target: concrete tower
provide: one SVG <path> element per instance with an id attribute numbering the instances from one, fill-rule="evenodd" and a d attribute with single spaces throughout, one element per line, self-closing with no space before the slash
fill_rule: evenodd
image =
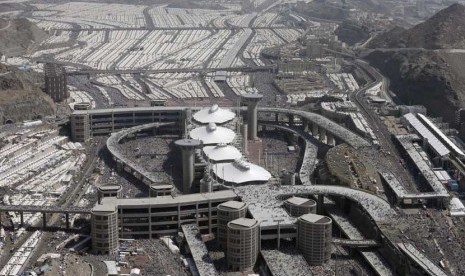
<path id="1" fill-rule="evenodd" d="M 256 219 L 239 218 L 228 223 L 227 248 L 227 259 L 228 267 L 234 271 L 243 271 L 252 270 L 256 262 L 260 249 L 260 224 Z"/>
<path id="2" fill-rule="evenodd" d="M 108 254 L 112 255 L 117 253 L 119 244 L 118 234 L 118 209 L 113 205 L 96 205 L 91 212 L 91 227 L 92 247 L 94 254 Z"/>
<path id="3" fill-rule="evenodd" d="M 305 259 L 306 259 L 309 265 L 322 265 L 330 260 L 331 254 L 332 228 L 332 222 L 331 218 L 310 213 L 298 217 L 297 224 L 298 233 L 297 236 L 297 245 Z"/>
<path id="4" fill-rule="evenodd" d="M 175 142 L 176 145 L 181 148 L 182 154 L 183 181 L 183 193 L 186 194 L 191 193 L 192 185 L 194 178 L 194 150 L 202 144 L 199 140 L 189 139 L 180 139 Z"/>
<path id="5" fill-rule="evenodd" d="M 236 219 L 246 217 L 247 207 L 246 203 L 242 202 L 234 201 L 229 201 L 221 204 L 217 206 L 217 238 L 220 248 L 224 250 L 227 248 L 227 239 L 228 223 Z"/>
<path id="6" fill-rule="evenodd" d="M 251 140 L 256 140 L 257 138 L 257 108 L 258 102 L 262 99 L 263 95 L 259 94 L 251 93 L 247 94 L 245 94 L 241 95 L 241 101 L 248 106 L 247 113 L 248 135 L 248 139 Z"/>

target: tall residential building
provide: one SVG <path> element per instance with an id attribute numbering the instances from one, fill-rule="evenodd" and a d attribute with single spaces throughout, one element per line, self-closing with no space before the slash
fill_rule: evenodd
<path id="1" fill-rule="evenodd" d="M 61 102 L 65 100 L 69 97 L 69 93 L 67 89 L 67 80 L 65 68 L 60 65 L 56 64 L 47 63 L 45 66 L 45 92 L 56 102 Z"/>

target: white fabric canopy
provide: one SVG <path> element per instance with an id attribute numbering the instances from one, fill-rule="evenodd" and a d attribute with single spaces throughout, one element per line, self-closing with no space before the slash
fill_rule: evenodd
<path id="1" fill-rule="evenodd" d="M 193 139 L 202 140 L 205 145 L 212 144 L 226 143 L 230 143 L 234 140 L 235 136 L 235 132 L 230 129 L 223 127 L 219 127 L 214 123 L 209 123 L 209 125 L 200 127 L 193 129 L 190 133 L 190 137 Z"/>
<path id="2" fill-rule="evenodd" d="M 240 184 L 250 182 L 266 182 L 271 178 L 271 174 L 263 168 L 257 165 L 247 162 L 243 160 L 237 160 L 231 163 L 221 163 L 215 164 L 212 168 L 213 172 L 217 175 L 217 177 L 227 182 L 232 183 Z"/>
<path id="3" fill-rule="evenodd" d="M 194 120 L 198 122 L 203 124 L 210 123 L 222 124 L 227 122 L 231 120 L 235 117 L 235 113 L 229 110 L 221 108 L 216 104 L 211 107 L 202 109 L 194 114 L 193 116 Z"/>
<path id="4" fill-rule="evenodd" d="M 231 161 L 241 158 L 242 156 L 241 152 L 236 148 L 232 146 L 224 144 L 219 144 L 215 146 L 207 146 L 203 148 L 203 151 L 206 157 L 210 160 L 217 162 L 230 160 Z"/>

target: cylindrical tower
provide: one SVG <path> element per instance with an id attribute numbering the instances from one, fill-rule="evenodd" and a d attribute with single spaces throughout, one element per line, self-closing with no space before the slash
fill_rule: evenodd
<path id="1" fill-rule="evenodd" d="M 231 270 L 238 271 L 252 270 L 257 259 L 260 248 L 260 225 L 258 221 L 254 219 L 243 218 L 239 218 L 228 223 L 228 229 L 227 260 L 228 266 Z"/>
<path id="2" fill-rule="evenodd" d="M 90 138 L 90 122 L 89 115 L 85 113 L 74 113 L 70 116 L 71 130 L 71 136 L 73 141 L 76 142 L 87 142 Z"/>
<path id="3" fill-rule="evenodd" d="M 176 145 L 181 148 L 182 154 L 182 158 L 183 180 L 183 194 L 187 194 L 191 193 L 192 186 L 194 179 L 194 160 L 195 162 L 194 154 L 194 150 L 202 144 L 199 140 L 189 139 L 180 139 L 175 142 Z"/>
<path id="4" fill-rule="evenodd" d="M 248 139 L 251 140 L 256 140 L 257 138 L 257 108 L 258 102 L 262 99 L 263 95 L 259 94 L 251 93 L 247 93 L 249 94 L 245 94 L 241 95 L 241 101 L 245 104 L 247 105 L 247 113 L 248 135 Z"/>
<path id="5" fill-rule="evenodd" d="M 204 178 L 200 180 L 200 193 L 208 193 L 213 191 L 213 184 L 211 179 L 206 179 Z"/>
<path id="6" fill-rule="evenodd" d="M 149 191 L 150 197 L 166 196 L 170 196 L 172 191 L 173 185 L 169 184 L 152 184 L 151 186 L 150 184 L 150 189 Z"/>
<path id="7" fill-rule="evenodd" d="M 288 212 L 291 216 L 298 217 L 310 213 L 316 213 L 317 205 L 316 201 L 307 198 L 297 197 L 296 198 L 295 196 L 288 199 L 284 202 L 284 207 Z"/>
<path id="8" fill-rule="evenodd" d="M 122 196 L 122 186 L 118 184 L 114 185 L 109 185 L 101 186 L 97 188 L 98 202 L 100 205 L 102 198 L 107 197 L 114 197 L 121 198 Z"/>
<path id="9" fill-rule="evenodd" d="M 227 237 L 228 223 L 236 219 L 245 217 L 247 210 L 247 206 L 244 202 L 234 201 L 229 201 L 221 204 L 217 206 L 217 222 L 218 220 L 217 227 L 217 240 L 221 249 L 226 250 L 227 248 Z"/>
<path id="10" fill-rule="evenodd" d="M 297 245 L 309 265 L 322 265 L 330 260 L 331 254 L 332 226 L 332 222 L 331 218 L 314 214 L 305 214 L 298 218 L 297 223 L 298 232 L 297 235 Z"/>
<path id="11" fill-rule="evenodd" d="M 91 212 L 91 228 L 92 246 L 94 254 L 115 254 L 118 249 L 118 233 L 118 214 L 116 206 L 112 205 L 96 205 Z"/>

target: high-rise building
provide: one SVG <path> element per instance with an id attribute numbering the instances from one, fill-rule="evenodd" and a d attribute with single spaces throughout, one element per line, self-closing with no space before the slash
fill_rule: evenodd
<path id="1" fill-rule="evenodd" d="M 299 217 L 297 223 L 298 234 L 297 235 L 297 244 L 304 257 L 307 261 L 309 265 L 321 265 L 329 261 L 331 257 L 332 226 L 332 219 L 328 217 L 309 213 Z"/>
<path id="2" fill-rule="evenodd" d="M 56 102 L 61 102 L 65 100 L 69 97 L 69 93 L 67 89 L 67 80 L 65 68 L 60 65 L 56 64 L 47 63 L 45 66 L 45 92 Z"/>
<path id="3" fill-rule="evenodd" d="M 91 227 L 92 247 L 94 254 L 114 254 L 117 252 L 118 248 L 119 235 L 118 230 L 118 213 L 117 208 L 113 205 L 98 205 L 92 209 L 91 218 Z"/>
<path id="4" fill-rule="evenodd" d="M 247 209 L 247 205 L 245 203 L 237 201 L 229 201 L 218 205 L 217 210 L 218 223 L 217 224 L 217 235 L 216 237 L 218 241 L 220 248 L 225 249 L 227 248 L 227 239 L 228 223 L 236 219 L 245 217 Z"/>
<path id="5" fill-rule="evenodd" d="M 252 270 L 256 262 L 260 249 L 260 224 L 256 219 L 240 218 L 228 223 L 228 232 L 227 257 L 228 268 L 235 271 L 243 271 Z"/>

